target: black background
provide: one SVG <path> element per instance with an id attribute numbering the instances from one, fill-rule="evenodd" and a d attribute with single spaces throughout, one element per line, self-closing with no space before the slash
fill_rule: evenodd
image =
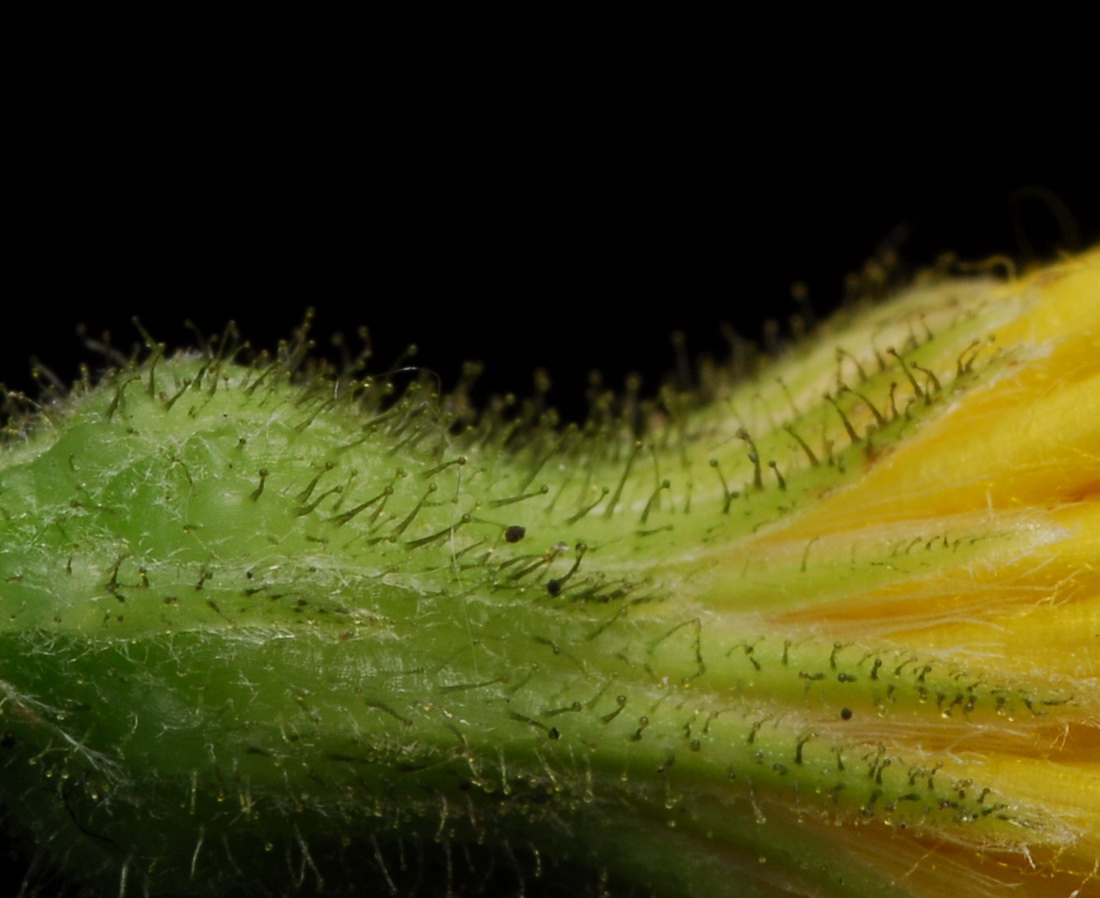
<path id="1" fill-rule="evenodd" d="M 638 370 L 651 390 L 676 362 L 669 335 L 684 331 L 688 354 L 725 352 L 722 321 L 755 338 L 767 318 L 785 324 L 796 309 L 790 285 L 804 282 L 814 311 L 822 316 L 842 300 L 845 276 L 887 245 L 912 269 L 932 262 L 945 250 L 972 260 L 1003 252 L 1022 262 L 1089 245 L 1100 237 L 1100 185 L 1094 136 L 1028 110 L 945 113 L 933 92 L 877 107 L 851 85 L 831 82 L 808 94 L 760 93 L 733 78 L 695 94 L 690 79 L 557 84 L 471 77 L 393 85 L 371 84 L 333 96 L 289 82 L 250 92 L 245 83 L 213 92 L 169 79 L 154 91 L 68 90 L 42 130 L 27 129 L 18 143 L 26 166 L 14 168 L 11 261 L 0 323 L 0 381 L 33 393 L 32 357 L 69 382 L 81 361 L 98 362 L 77 334 L 77 325 L 127 351 L 138 338 L 132 316 L 172 347 L 195 343 L 187 319 L 205 333 L 219 332 L 229 318 L 258 346 L 273 346 L 315 308 L 318 351 L 330 354 L 327 337 L 369 326 L 375 371 L 386 371 L 409 343 L 420 347 L 416 360 L 452 386 L 465 359 L 486 363 L 478 394 L 530 391 L 534 369 L 547 368 L 555 386 L 550 398 L 569 416 L 583 415 L 587 372 L 599 368 L 612 388 Z"/>

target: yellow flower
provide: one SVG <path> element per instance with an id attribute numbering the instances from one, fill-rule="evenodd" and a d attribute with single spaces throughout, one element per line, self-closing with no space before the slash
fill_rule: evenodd
<path id="1" fill-rule="evenodd" d="M 151 339 L 150 355 L 48 407 L 32 422 L 12 415 L 0 460 L 0 796 L 7 825 L 34 836 L 46 861 L 108 893 L 212 895 L 325 889 L 327 894 L 525 891 L 529 894 L 787 895 L 892 898 L 1089 896 L 1100 886 L 1100 249 L 1019 278 L 931 281 L 882 306 L 845 314 L 752 382 L 708 372 L 701 400 L 669 391 L 650 404 L 598 399 L 585 427 L 548 427 L 536 405 L 473 416 L 460 398 L 435 397 L 429 377 L 397 397 L 385 379 L 300 369 L 306 333 L 250 368 L 235 362 L 236 345 L 168 359 Z"/>
<path id="2" fill-rule="evenodd" d="M 869 653 L 882 660 L 882 673 L 912 658 L 913 670 L 928 671 L 916 700 L 888 694 L 887 679 L 829 723 L 842 689 L 821 700 L 815 735 L 880 751 L 953 784 L 942 801 L 989 792 L 983 802 L 940 820 L 915 820 L 901 833 L 880 805 L 830 831 L 838 848 L 883 873 L 884 880 L 915 896 L 1058 896 L 1100 894 L 1100 264 L 1099 250 L 1006 283 L 939 284 L 869 313 L 834 337 L 842 347 L 839 377 L 866 394 L 850 404 L 846 413 L 855 432 L 893 416 L 883 379 L 897 382 L 905 371 L 871 375 L 891 342 L 911 339 L 921 347 L 906 357 L 913 413 L 928 399 L 942 404 L 936 414 L 904 436 L 866 447 L 860 476 L 723 553 L 704 592 L 708 602 L 737 612 L 722 621 L 727 628 L 749 627 L 775 642 L 824 639 L 866 679 Z M 804 385 L 801 397 L 836 388 L 827 375 Z M 815 369 L 815 359 L 799 359 L 783 373 Z M 923 773 L 911 778 L 917 794 L 925 789 Z M 987 366 L 981 378 L 968 379 L 984 358 Z M 986 825 L 1000 815 L 1007 826 Z"/>

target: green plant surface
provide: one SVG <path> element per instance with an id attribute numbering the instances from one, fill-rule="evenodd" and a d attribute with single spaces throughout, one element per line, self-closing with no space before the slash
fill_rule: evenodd
<path id="1" fill-rule="evenodd" d="M 823 896 L 1054 895 L 1094 887 L 1098 803 L 1098 525 L 1100 286 L 1096 253 L 1007 285 L 983 279 L 929 283 L 876 308 L 847 313 L 749 381 L 713 369 L 699 392 L 598 400 L 583 425 L 560 426 L 536 402 L 474 412 L 461 394 L 440 397 L 427 377 L 399 391 L 391 380 L 311 362 L 305 328 L 272 355 L 241 363 L 232 332 L 198 350 L 170 356 L 150 338 L 146 355 L 33 410 L 11 409 L 0 462 L 0 798 L 9 831 L 28 835 L 42 864 L 100 895 L 490 895 Z"/>

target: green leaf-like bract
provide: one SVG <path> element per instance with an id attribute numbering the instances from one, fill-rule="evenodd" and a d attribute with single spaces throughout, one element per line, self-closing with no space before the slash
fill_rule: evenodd
<path id="1" fill-rule="evenodd" d="M 881 711 L 885 693 L 901 715 L 940 715 L 945 695 L 975 716 L 1023 706 L 1036 692 L 959 678 L 964 672 L 893 648 L 782 633 L 753 618 L 754 602 L 780 608 L 841 590 L 856 561 L 805 551 L 732 582 L 726 571 L 741 542 L 858 477 L 863 466 L 938 412 L 954 385 L 971 385 L 1006 360 L 996 354 L 975 366 L 954 310 L 937 333 L 959 364 L 903 396 L 901 372 L 921 371 L 925 343 L 913 337 L 898 360 L 800 411 L 798 373 L 761 388 L 712 384 L 709 404 L 668 391 L 651 404 L 619 409 L 597 400 L 584 427 L 552 427 L 535 401 L 513 413 L 469 414 L 459 397 L 437 397 L 426 378 L 399 392 L 390 382 L 298 370 L 295 350 L 249 367 L 215 354 L 149 357 L 46 407 L 26 434 L 14 418 L 0 468 L 0 792 L 13 825 L 28 830 L 53 865 L 109 894 L 202 895 L 255 894 L 414 894 L 907 895 L 829 845 L 801 818 L 877 819 L 949 828 L 976 819 L 985 837 L 1031 825 L 1026 807 L 990 815 L 995 799 L 935 778 L 936 766 L 852 741 L 842 730 L 847 717 Z M 884 584 L 902 571 L 861 557 L 859 576 Z M 982 533 L 953 547 L 952 564 L 990 537 Z"/>

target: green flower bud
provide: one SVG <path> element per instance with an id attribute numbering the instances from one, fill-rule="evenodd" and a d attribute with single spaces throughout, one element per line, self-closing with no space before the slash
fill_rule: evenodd
<path id="1" fill-rule="evenodd" d="M 228 345 L 166 358 L 160 348 L 33 414 L 11 413 L 0 460 L 0 791 L 9 829 L 34 839 L 41 862 L 102 894 L 144 895 L 783 895 L 890 896 L 1068 894 L 1094 879 L 1100 826 L 1096 662 L 1100 585 L 1096 536 L 1100 531 L 1100 282 L 1096 253 L 1005 286 L 986 281 L 936 283 L 834 323 L 749 383 L 715 371 L 699 395 L 667 390 L 649 403 L 597 403 L 584 426 L 553 427 L 531 409 L 475 414 L 422 379 L 399 391 L 390 381 L 310 365 L 302 332 L 275 357 L 239 364 Z"/>

